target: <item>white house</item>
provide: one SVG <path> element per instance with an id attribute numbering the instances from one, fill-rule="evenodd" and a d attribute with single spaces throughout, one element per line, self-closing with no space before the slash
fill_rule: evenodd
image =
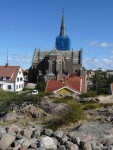
<path id="1" fill-rule="evenodd" d="M 0 88 L 4 90 L 14 92 L 18 92 L 22 90 L 24 86 L 24 78 L 22 70 L 20 66 L 10 66 L 6 64 L 5 66 L 0 66 Z"/>

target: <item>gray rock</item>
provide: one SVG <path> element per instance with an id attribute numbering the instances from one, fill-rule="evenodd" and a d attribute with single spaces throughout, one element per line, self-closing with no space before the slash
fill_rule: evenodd
<path id="1" fill-rule="evenodd" d="M 74 145 L 71 145 L 70 150 L 79 150 L 78 146 L 76 144 L 72 144 Z"/>
<path id="2" fill-rule="evenodd" d="M 107 150 L 113 150 L 113 145 L 109 145 Z"/>
<path id="3" fill-rule="evenodd" d="M 35 130 L 33 134 L 33 138 L 39 139 L 41 134 L 41 131 L 39 130 Z"/>
<path id="4" fill-rule="evenodd" d="M 68 141 L 66 143 L 66 148 L 69 149 L 70 149 L 73 144 L 72 142 Z"/>
<path id="5" fill-rule="evenodd" d="M 53 135 L 57 138 L 62 138 L 64 133 L 62 132 L 64 131 L 58 130 L 54 132 Z"/>
<path id="6" fill-rule="evenodd" d="M 107 138 L 101 143 L 104 145 L 108 146 L 109 145 L 113 145 L 113 138 Z"/>
<path id="7" fill-rule="evenodd" d="M 58 148 L 62 145 L 61 144 L 58 140 L 57 142 L 57 146 Z"/>
<path id="8" fill-rule="evenodd" d="M 22 139 L 24 137 L 19 133 L 17 134 L 16 135 L 17 140 L 18 139 Z"/>
<path id="9" fill-rule="evenodd" d="M 21 144 L 24 146 L 28 147 L 32 144 L 35 144 L 37 141 L 37 139 L 33 138 L 31 139 L 25 139 L 23 143 Z"/>
<path id="10" fill-rule="evenodd" d="M 42 148 L 44 148 L 48 150 L 52 149 L 50 150 L 56 150 L 57 148 L 57 147 L 54 142 L 53 139 L 47 136 L 42 138 L 41 138 L 39 142 L 39 146 Z"/>
<path id="11" fill-rule="evenodd" d="M 44 133 L 48 136 L 51 136 L 53 133 L 54 132 L 50 129 L 45 129 Z"/>
<path id="12" fill-rule="evenodd" d="M 85 144 L 84 142 L 84 150 L 92 150 L 92 147 L 90 142 L 86 142 Z"/>
<path id="13" fill-rule="evenodd" d="M 78 145 L 80 145 L 80 141 L 81 141 L 79 137 L 77 137 L 73 142 Z"/>
<path id="14" fill-rule="evenodd" d="M 66 150 L 66 149 L 65 145 L 61 145 L 58 149 L 59 150 Z"/>
<path id="15" fill-rule="evenodd" d="M 3 117 L 4 122 L 5 121 L 9 121 L 14 120 L 18 118 L 18 114 L 15 112 L 11 112 L 7 114 Z"/>
<path id="16" fill-rule="evenodd" d="M 35 148 L 36 150 L 37 146 L 35 143 L 34 144 L 33 142 L 30 146 L 31 148 Z"/>
<path id="17" fill-rule="evenodd" d="M 65 144 L 68 140 L 69 138 L 64 134 L 61 139 L 61 144 Z"/>
<path id="18" fill-rule="evenodd" d="M 14 132 L 17 133 L 15 134 L 20 133 L 21 129 L 16 125 L 14 124 L 10 124 L 12 125 L 9 125 L 7 130 L 9 131 L 7 132 Z"/>
<path id="19" fill-rule="evenodd" d="M 27 146 L 23 145 L 22 146 L 20 150 L 28 150 Z"/>
<path id="20" fill-rule="evenodd" d="M 8 148 L 9 146 L 10 148 L 10 146 L 15 140 L 15 136 L 7 134 L 4 134 L 1 139 L 0 142 L 0 149 L 5 150 L 9 149 Z"/>
<path id="21" fill-rule="evenodd" d="M 51 137 L 53 140 L 55 144 L 56 146 L 58 142 L 58 141 L 55 137 Z"/>
<path id="22" fill-rule="evenodd" d="M 41 132 L 39 133 L 43 132 L 44 128 L 44 126 L 40 125 L 35 125 L 34 128 L 39 131 Z"/>
<path id="23" fill-rule="evenodd" d="M 24 130 L 24 134 L 23 135 L 28 138 L 31 138 L 32 135 L 34 130 L 36 129 L 32 128 L 28 127 L 30 128 L 25 128 Z"/>
<path id="24" fill-rule="evenodd" d="M 20 145 L 26 140 L 24 139 L 19 139 L 21 140 L 17 140 L 13 143 L 15 143 L 15 145 Z"/>
<path id="25" fill-rule="evenodd" d="M 44 148 L 38 148 L 35 150 L 47 150 Z"/>
<path id="26" fill-rule="evenodd" d="M 1 139 L 3 135 L 6 134 L 6 130 L 2 127 L 0 127 L 0 137 Z"/>
<path id="27" fill-rule="evenodd" d="M 92 142 L 91 145 L 92 145 L 92 149 L 95 150 L 100 150 L 102 149 L 98 146 L 97 146 L 95 142 Z"/>
<path id="28" fill-rule="evenodd" d="M 16 146 L 12 149 L 15 150 L 19 150 L 21 147 L 21 145 L 14 145 Z"/>

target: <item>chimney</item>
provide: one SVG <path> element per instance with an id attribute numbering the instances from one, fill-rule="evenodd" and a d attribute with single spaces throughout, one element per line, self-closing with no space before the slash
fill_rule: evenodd
<path id="1" fill-rule="evenodd" d="M 8 63 L 6 63 L 5 67 L 8 67 Z"/>
<path id="2" fill-rule="evenodd" d="M 82 93 L 82 77 L 80 80 L 80 93 Z"/>
<path id="3" fill-rule="evenodd" d="M 63 83 L 67 80 L 66 79 L 65 77 L 62 77 L 62 81 Z"/>

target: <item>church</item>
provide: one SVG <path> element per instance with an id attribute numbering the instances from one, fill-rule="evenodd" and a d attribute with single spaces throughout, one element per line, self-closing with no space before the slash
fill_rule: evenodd
<path id="1" fill-rule="evenodd" d="M 36 48 L 33 55 L 32 64 L 32 65 L 29 70 L 29 82 L 37 83 L 41 80 L 43 79 L 44 80 L 47 82 L 50 80 L 59 80 L 59 77 L 63 79 L 69 77 L 69 76 L 84 77 L 85 75 L 85 70 L 83 66 L 82 65 L 82 49 L 78 50 L 71 49 L 71 41 L 69 37 L 68 37 L 66 33 L 66 29 L 64 17 L 64 13 L 63 12 L 62 17 L 60 31 L 59 37 L 58 35 L 56 38 L 55 45 L 55 49 L 49 51 L 37 49 Z"/>

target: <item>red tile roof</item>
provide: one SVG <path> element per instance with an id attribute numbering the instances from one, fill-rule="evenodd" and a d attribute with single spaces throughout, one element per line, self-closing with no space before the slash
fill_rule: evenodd
<path id="1" fill-rule="evenodd" d="M 46 91 L 47 92 L 52 92 L 61 88 L 65 86 L 69 87 L 70 88 L 75 91 L 79 91 L 80 93 L 80 83 L 82 78 L 82 86 L 81 91 L 82 93 L 86 92 L 86 86 L 85 77 L 79 77 L 75 76 L 73 77 L 69 77 L 63 82 L 60 80 L 50 80 L 47 82 Z"/>
<path id="2" fill-rule="evenodd" d="M 15 81 L 19 70 L 20 68 L 20 66 L 0 66 L 0 77 L 5 77 L 3 78 L 9 77 L 11 81 Z"/>

